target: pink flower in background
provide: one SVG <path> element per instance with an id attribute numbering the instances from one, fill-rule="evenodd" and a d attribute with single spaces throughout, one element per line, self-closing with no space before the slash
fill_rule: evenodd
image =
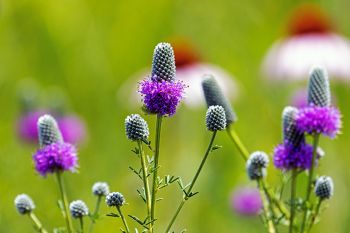
<path id="1" fill-rule="evenodd" d="M 299 7 L 292 15 L 290 23 L 288 28 L 289 36 L 274 43 L 268 52 L 263 63 L 263 71 L 267 78 L 273 80 L 289 81 L 304 80 L 307 76 L 310 67 L 317 65 L 324 66 L 332 77 L 342 80 L 350 80 L 350 43 L 348 39 L 337 33 L 333 30 L 333 26 L 330 21 L 321 9 L 315 5 L 306 4 Z"/>
<path id="2" fill-rule="evenodd" d="M 44 114 L 46 112 L 43 110 L 38 110 L 36 111 L 32 111 L 24 113 L 19 119 L 17 123 L 17 128 L 18 136 L 24 141 L 31 143 L 37 143 L 38 139 L 38 133 L 37 122 L 40 116 Z"/>
<path id="3" fill-rule="evenodd" d="M 65 115 L 57 117 L 58 124 L 63 137 L 65 141 L 74 144 L 81 143 L 86 137 L 86 128 L 84 122 L 78 116 L 74 115 Z M 38 143 L 38 133 L 37 122 L 40 116 L 41 116 L 48 112 L 43 110 L 35 110 L 37 111 L 32 111 L 24 113 L 19 119 L 17 123 L 17 129 L 19 138 L 26 142 L 31 143 Z"/>
<path id="4" fill-rule="evenodd" d="M 262 202 L 259 190 L 257 188 L 245 187 L 243 188 L 239 188 L 234 191 L 232 195 L 231 201 L 231 205 L 234 211 L 239 214 L 241 215 L 248 216 L 254 216 L 259 214 L 261 210 L 262 206 Z"/>
<path id="5" fill-rule="evenodd" d="M 66 115 L 58 118 L 58 125 L 62 134 L 64 141 L 74 144 L 76 144 L 82 142 L 86 137 L 86 128 L 84 123 L 82 119 L 75 115 Z"/>
<path id="6" fill-rule="evenodd" d="M 203 102 L 203 95 L 201 83 L 204 74 L 209 74 L 214 75 L 219 84 L 222 88 L 225 95 L 231 100 L 237 97 L 237 93 L 238 89 L 233 77 L 220 67 L 219 66 L 202 62 L 200 56 L 190 43 L 183 39 L 176 39 L 171 44 L 174 50 L 176 66 L 176 79 L 183 81 L 188 87 L 186 90 L 186 95 L 183 101 L 188 106 L 194 108 L 206 105 L 204 100 Z M 130 106 L 139 106 L 141 99 L 137 92 L 137 86 L 134 84 L 151 74 L 148 69 L 140 72 L 128 80 L 118 91 L 117 98 L 124 103 L 127 101 Z M 132 95 L 129 95 L 131 91 Z"/>

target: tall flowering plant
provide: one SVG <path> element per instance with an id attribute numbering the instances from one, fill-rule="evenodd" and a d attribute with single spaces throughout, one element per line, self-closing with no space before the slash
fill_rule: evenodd
<path id="1" fill-rule="evenodd" d="M 269 162 L 269 157 L 265 152 L 259 151 L 250 154 L 233 128 L 233 124 L 237 119 L 231 106 L 223 94 L 220 88 L 213 77 L 208 77 L 201 82 L 208 106 L 214 104 L 219 104 L 224 106 L 227 116 L 231 116 L 231 121 L 228 121 L 227 133 L 234 144 L 235 144 L 246 163 L 246 169 L 249 179 L 256 182 L 261 194 L 261 199 L 263 203 L 260 215 L 269 233 L 274 233 L 279 232 L 281 226 L 287 226 L 290 233 L 297 232 L 304 233 L 309 232 L 314 224 L 318 221 L 322 203 L 326 200 L 332 197 L 334 188 L 332 178 L 325 176 L 320 176 L 316 175 L 316 170 L 324 154 L 323 150 L 319 146 L 319 140 L 322 135 L 333 139 L 339 133 L 341 126 L 341 118 L 339 110 L 335 107 L 331 105 L 331 97 L 327 72 L 321 68 L 313 68 L 310 73 L 308 88 L 307 106 L 298 108 L 288 106 L 284 108 L 282 115 L 282 132 L 283 138 L 282 142 L 276 146 L 273 152 L 273 162 L 276 168 L 280 170 L 285 178 L 281 186 L 290 185 L 290 195 L 288 200 L 283 200 L 282 191 L 278 192 L 275 190 L 283 190 L 282 187 L 274 189 L 267 183 L 267 169 Z M 304 197 L 297 197 L 297 180 L 301 175 L 306 175 L 308 179 Z M 244 206 L 244 203 L 240 203 L 240 209 L 249 209 L 249 206 Z M 245 199 L 245 203 L 251 203 Z M 285 203 L 289 203 L 287 207 Z"/>

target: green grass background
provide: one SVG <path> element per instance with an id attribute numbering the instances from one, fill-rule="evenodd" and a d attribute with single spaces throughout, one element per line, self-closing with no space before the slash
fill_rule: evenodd
<path id="1" fill-rule="evenodd" d="M 240 84 L 240 97 L 234 106 L 239 117 L 235 127 L 250 150 L 263 150 L 269 152 L 281 140 L 280 115 L 292 91 L 306 83 L 274 85 L 265 83 L 259 71 L 262 59 L 269 46 L 285 33 L 285 26 L 290 10 L 303 1 L 253 1 L 208 0 L 196 1 L 175 0 L 171 1 L 89 0 L 1 0 L 0 8 L 0 232 L 33 232 L 29 219 L 19 216 L 13 205 L 13 199 L 19 193 L 28 193 L 35 200 L 37 207 L 36 212 L 48 229 L 64 223 L 55 204 L 58 197 L 57 185 L 53 176 L 42 178 L 34 171 L 31 156 L 36 147 L 22 144 L 16 136 L 15 123 L 20 111 L 17 96 L 17 87 L 22 79 L 32 77 L 45 89 L 55 85 L 61 88 L 69 95 L 70 107 L 85 119 L 89 130 L 89 141 L 79 148 L 80 174 L 65 174 L 70 200 L 83 198 L 92 209 L 95 200 L 90 191 L 92 183 L 100 180 L 109 182 L 112 190 L 123 192 L 129 204 L 125 208 L 126 212 L 141 216 L 145 213 L 135 190 L 140 184 L 137 179 L 128 169 L 129 164 L 137 165 L 138 161 L 129 150 L 134 146 L 124 137 L 124 118 L 131 113 L 140 112 L 116 100 L 116 92 L 125 80 L 139 70 L 150 65 L 153 48 L 157 43 L 175 36 L 187 37 L 195 44 L 207 62 L 220 65 L 235 76 Z M 226 134 L 221 133 L 215 142 L 225 147 L 212 155 L 196 187 L 200 194 L 187 204 L 175 225 L 176 233 L 185 228 L 190 232 L 265 232 L 258 218 L 244 218 L 232 213 L 229 204 L 229 196 L 234 187 L 250 183 L 244 172 L 244 165 L 237 151 L 229 141 Z M 333 177 L 335 184 L 335 194 L 323 216 L 323 221 L 314 228 L 314 232 L 349 232 L 350 215 L 348 196 L 350 183 L 349 154 L 350 131 L 348 133 L 350 94 L 349 85 L 332 83 L 333 93 L 343 114 L 343 134 L 333 141 L 326 138 L 321 138 L 321 146 L 327 152 L 319 171 Z M 160 162 L 162 166 L 159 173 L 181 175 L 187 182 L 191 178 L 211 135 L 205 130 L 204 119 L 205 109 L 193 110 L 181 106 L 177 115 L 164 121 Z M 328 11 L 341 33 L 350 37 L 350 22 L 348 16 L 349 2 L 345 0 L 317 2 Z M 159 233 L 163 230 L 181 197 L 179 189 L 175 185 L 160 193 L 165 199 L 159 203 L 157 211 Z M 96 225 L 96 232 L 117 232 L 122 223 L 112 218 L 104 218 Z M 279 180 L 279 173 L 271 165 L 269 180 L 275 185 Z M 153 132 L 155 123 L 153 116 L 146 116 Z M 304 195 L 304 176 L 299 184 L 300 195 Z M 103 205 L 102 212 L 111 211 Z"/>

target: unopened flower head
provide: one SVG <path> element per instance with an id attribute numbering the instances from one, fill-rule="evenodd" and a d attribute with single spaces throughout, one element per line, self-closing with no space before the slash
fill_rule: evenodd
<path id="1" fill-rule="evenodd" d="M 106 204 L 111 207 L 113 206 L 118 207 L 123 206 L 125 204 L 125 200 L 123 195 L 121 193 L 117 192 L 111 192 L 113 193 L 109 193 L 106 197 Z"/>
<path id="2" fill-rule="evenodd" d="M 304 134 L 297 129 L 296 126 L 295 118 L 298 111 L 296 108 L 288 106 L 284 108 L 282 115 L 283 138 L 284 143 L 288 143 L 297 146 L 305 141 Z"/>
<path id="3" fill-rule="evenodd" d="M 238 214 L 248 216 L 254 216 L 258 215 L 261 211 L 262 207 L 262 201 L 259 190 L 256 188 L 244 187 L 246 188 L 240 188 L 238 189 L 233 193 L 231 201 L 232 207 Z"/>
<path id="4" fill-rule="evenodd" d="M 202 82 L 202 86 L 204 94 L 205 99 L 208 107 L 215 105 L 218 105 L 223 107 L 225 111 L 227 125 L 229 125 L 237 120 L 237 117 L 230 103 L 226 97 L 224 95 L 222 90 L 215 79 L 212 75 L 205 75 Z"/>
<path id="5" fill-rule="evenodd" d="M 320 198 L 323 199 L 328 199 L 332 197 L 333 196 L 334 188 L 333 181 L 331 177 L 325 176 L 321 176 L 316 180 L 315 189 L 315 195 Z"/>
<path id="6" fill-rule="evenodd" d="M 207 111 L 206 116 L 206 126 L 209 131 L 213 131 L 224 130 L 226 127 L 226 122 L 225 111 L 223 107 L 221 106 L 215 105 L 217 106 L 210 106 Z"/>
<path id="7" fill-rule="evenodd" d="M 160 43 L 155 47 L 154 52 L 152 66 L 152 73 L 151 75 L 152 79 L 159 82 L 164 81 L 171 82 L 175 81 L 176 70 L 174 52 L 172 46 L 168 43 Z"/>
<path id="8" fill-rule="evenodd" d="M 89 214 L 89 210 L 86 204 L 81 200 L 74 200 L 76 201 L 72 201 L 69 206 L 70 212 L 73 218 L 81 218 Z"/>
<path id="9" fill-rule="evenodd" d="M 246 163 L 246 168 L 248 176 L 251 180 L 256 180 L 264 177 L 268 174 L 267 173 L 266 169 L 269 163 L 269 159 L 267 154 L 265 152 L 259 151 L 257 151 L 252 153 Z"/>
<path id="10" fill-rule="evenodd" d="M 38 130 L 38 136 L 40 147 L 42 148 L 53 143 L 62 143 L 63 139 L 57 123 L 55 119 L 50 115 L 45 115 L 41 116 L 38 120 L 37 124 Z"/>
<path id="11" fill-rule="evenodd" d="M 297 146 L 294 145 L 289 143 L 283 143 L 279 145 L 274 149 L 274 165 L 278 168 L 284 171 L 287 171 L 293 169 L 297 169 L 306 170 L 310 168 L 312 163 L 313 149 L 313 147 L 305 143 L 302 143 Z"/>
<path id="12" fill-rule="evenodd" d="M 147 111 L 147 112 L 164 116 L 171 116 L 176 113 L 176 109 L 178 105 L 184 96 L 184 92 L 186 85 L 180 81 L 169 82 L 165 81 L 155 81 L 151 79 L 145 79 L 140 83 L 139 90 L 143 98 L 144 105 Z"/>
<path id="13" fill-rule="evenodd" d="M 147 122 L 139 115 L 137 114 L 133 114 L 128 116 L 127 116 L 125 120 L 125 129 L 127 138 L 133 141 L 142 140 L 147 139 L 149 135 L 149 131 Z"/>
<path id="14" fill-rule="evenodd" d="M 341 117 L 340 113 L 338 109 L 334 107 L 329 107 L 309 106 L 299 110 L 296 116 L 296 126 L 298 130 L 305 133 L 312 134 L 316 133 L 319 134 L 323 134 L 328 137 L 333 138 L 339 133 L 341 126 Z"/>
<path id="15" fill-rule="evenodd" d="M 19 213 L 23 215 L 31 212 L 35 209 L 35 205 L 31 198 L 26 194 L 19 194 L 21 195 L 17 195 L 14 201 L 15 205 L 16 208 Z"/>
<path id="16" fill-rule="evenodd" d="M 74 146 L 68 143 L 53 143 L 38 150 L 33 156 L 34 161 L 36 170 L 43 176 L 45 176 L 49 173 L 59 172 L 64 171 L 75 171 L 77 167 L 77 161 L 78 159 L 76 149 Z"/>
<path id="17" fill-rule="evenodd" d="M 107 183 L 105 182 L 96 182 L 92 187 L 92 191 L 94 195 L 99 196 L 107 196 L 109 192 L 109 187 Z"/>
<path id="18" fill-rule="evenodd" d="M 331 102 L 331 97 L 329 84 L 328 75 L 325 69 L 320 68 L 316 67 L 311 70 L 308 85 L 308 101 L 309 105 L 315 106 L 324 107 L 330 106 Z"/>

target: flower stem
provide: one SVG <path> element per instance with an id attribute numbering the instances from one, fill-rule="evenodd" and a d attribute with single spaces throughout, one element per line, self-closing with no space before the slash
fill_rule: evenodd
<path id="1" fill-rule="evenodd" d="M 146 163 L 146 158 L 143 149 L 142 145 L 142 141 L 138 141 L 138 145 L 141 159 L 141 163 L 143 175 L 143 179 L 145 194 L 146 198 L 147 214 L 148 220 L 151 216 L 151 199 L 150 188 L 148 180 L 148 171 Z M 149 226 L 149 231 L 152 233 L 153 231 L 153 223 L 154 222 L 150 221 Z"/>
<path id="2" fill-rule="evenodd" d="M 120 206 L 118 206 L 116 207 L 121 218 L 126 230 L 126 233 L 130 233 L 130 231 L 126 220 L 123 214 L 122 213 L 121 208 L 120 210 Z"/>
<path id="3" fill-rule="evenodd" d="M 40 221 L 32 211 L 31 213 L 30 211 L 29 216 L 34 223 L 39 232 L 44 233 L 48 233 L 43 227 L 41 222 Z"/>
<path id="4" fill-rule="evenodd" d="M 304 200 L 307 206 L 310 199 L 310 195 L 311 193 L 313 180 L 314 168 L 317 155 L 317 148 L 319 140 L 319 134 L 314 134 L 313 137 L 313 149 L 312 162 L 309 173 L 309 177 L 307 187 L 306 199 Z M 300 232 L 303 233 L 304 233 L 306 222 L 307 222 L 308 208 L 305 209 L 305 210 Z"/>
<path id="5" fill-rule="evenodd" d="M 271 220 L 271 215 L 270 215 L 268 207 L 269 205 L 266 200 L 265 195 L 264 187 L 262 179 L 260 179 L 256 182 L 258 182 L 258 186 L 260 191 L 261 198 L 263 202 L 263 211 L 267 221 L 268 229 L 269 233 L 277 233 L 276 227 L 274 222 L 272 218 Z M 272 212 L 271 214 L 273 214 Z"/>
<path id="6" fill-rule="evenodd" d="M 151 200 L 152 198 L 151 205 L 151 222 L 154 222 L 155 210 L 156 194 L 158 186 L 157 184 L 158 176 L 159 156 L 160 140 L 161 128 L 162 120 L 162 116 L 158 114 L 157 116 L 156 133 L 155 149 L 154 158 L 153 180 L 152 189 L 152 193 Z"/>
<path id="7" fill-rule="evenodd" d="M 81 217 L 79 218 L 80 226 L 80 233 L 83 233 L 84 231 L 84 226 L 83 217 Z"/>
<path id="8" fill-rule="evenodd" d="M 290 215 L 288 211 L 281 201 L 275 197 L 274 193 L 271 192 L 268 188 L 267 184 L 265 180 L 262 180 L 262 184 L 264 189 L 267 196 L 271 201 L 278 209 L 281 213 L 282 214 L 287 218 L 291 217 L 288 215 Z"/>
<path id="9" fill-rule="evenodd" d="M 297 172 L 294 168 L 292 172 L 291 185 L 291 212 L 289 228 L 289 233 L 292 233 L 293 231 L 294 222 L 295 212 L 295 200 L 296 192 L 297 176 Z"/>
<path id="10" fill-rule="evenodd" d="M 96 205 L 95 209 L 92 216 L 92 219 L 89 230 L 89 233 L 92 233 L 93 231 L 93 229 L 95 222 L 96 219 L 95 219 L 99 211 L 100 204 L 101 202 L 102 196 L 99 195 L 97 198 Z"/>
<path id="11" fill-rule="evenodd" d="M 165 232 L 167 233 L 169 232 L 177 217 L 185 203 L 191 196 L 192 198 L 191 192 L 193 188 L 195 183 L 198 178 L 201 171 L 211 151 L 211 149 L 213 145 L 214 140 L 216 136 L 217 131 L 214 131 L 211 138 L 209 145 L 202 160 L 200 165 L 196 173 L 191 182 L 190 186 L 183 197 L 183 199 L 177 209 L 175 213 L 167 227 Z"/>
<path id="12" fill-rule="evenodd" d="M 71 218 L 69 213 L 68 202 L 65 189 L 63 182 L 62 176 L 60 171 L 56 172 L 61 196 L 64 208 L 64 216 L 66 223 L 68 233 L 73 233 L 73 226 Z"/>
<path id="13" fill-rule="evenodd" d="M 319 198 L 316 208 L 316 210 L 313 216 L 312 216 L 308 231 L 309 233 L 311 230 L 311 229 L 315 222 L 317 216 L 318 216 L 320 209 L 323 199 Z"/>
<path id="14" fill-rule="evenodd" d="M 228 126 L 226 130 L 231 140 L 236 146 L 242 156 L 242 159 L 243 157 L 244 161 L 248 161 L 247 160 L 249 156 L 249 152 L 248 151 L 240 139 L 238 135 L 235 131 L 231 126 Z"/>

